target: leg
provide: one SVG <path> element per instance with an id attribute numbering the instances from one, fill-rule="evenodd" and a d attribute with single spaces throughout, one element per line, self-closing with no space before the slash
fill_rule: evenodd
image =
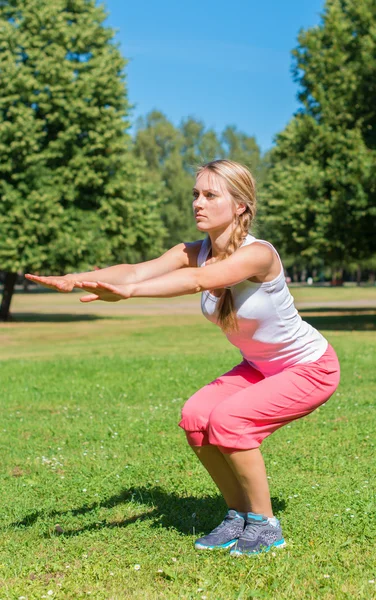
<path id="1" fill-rule="evenodd" d="M 239 481 L 243 491 L 245 502 L 240 510 L 246 512 L 251 511 L 255 513 L 262 514 L 268 517 L 272 517 L 273 513 L 271 503 L 269 489 L 264 461 L 259 448 L 235 452 L 223 455 L 232 469 L 237 480 Z"/>
<path id="2" fill-rule="evenodd" d="M 217 445 L 230 465 L 242 487 L 252 512 L 272 517 L 272 510 L 264 462 L 259 447 L 263 439 L 285 424 L 310 413 L 329 398 L 337 387 L 339 378 L 338 362 L 331 348 L 315 363 L 297 365 L 274 376 L 261 380 L 254 385 L 239 391 L 215 407 L 210 414 L 208 432 L 208 442 Z"/>
<path id="3" fill-rule="evenodd" d="M 182 411 L 182 418 L 179 424 L 185 431 L 188 441 L 196 455 L 210 475 L 222 494 L 229 508 L 242 512 L 246 512 L 249 504 L 238 479 L 222 453 L 216 446 L 209 443 L 207 432 L 210 414 L 215 407 L 235 393 L 254 384 L 264 378 L 261 374 L 244 361 L 228 372 L 196 392 L 185 404 Z"/>
<path id="4" fill-rule="evenodd" d="M 273 517 L 265 465 L 260 450 L 257 448 L 250 450 L 236 452 L 229 454 L 222 454 L 216 446 L 207 445 L 205 446 L 191 446 L 194 452 L 208 472 L 222 494 L 228 507 L 241 512 L 247 512 L 251 511 Z"/>
<path id="5" fill-rule="evenodd" d="M 230 465 L 226 459 L 225 455 L 220 452 L 216 446 L 208 445 L 203 446 L 192 446 L 192 449 L 211 477 L 223 496 L 226 503 L 229 509 L 233 509 L 240 512 L 247 512 L 249 510 L 247 499 L 243 491 L 243 488 Z"/>

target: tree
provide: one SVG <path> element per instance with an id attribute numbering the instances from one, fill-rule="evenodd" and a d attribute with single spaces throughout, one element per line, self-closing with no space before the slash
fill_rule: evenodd
<path id="1" fill-rule="evenodd" d="M 204 129 L 203 123 L 192 120 L 182 121 L 180 128 L 175 127 L 162 112 L 154 110 L 145 117 L 138 120 L 136 134 L 134 142 L 134 150 L 136 157 L 144 159 L 147 163 L 151 180 L 163 183 L 165 187 L 166 200 L 161 210 L 162 219 L 167 231 L 167 236 L 165 240 L 166 248 L 183 241 L 190 241 L 201 237 L 195 226 L 192 209 L 192 195 L 193 177 L 195 169 L 200 163 L 200 146 Z"/>
<path id="2" fill-rule="evenodd" d="M 134 141 L 134 153 L 137 158 L 145 160 L 148 167 L 148 178 L 157 184 L 164 185 L 165 195 L 165 200 L 161 208 L 161 217 L 167 232 L 164 242 L 166 248 L 185 240 L 196 239 L 197 235 L 193 221 L 191 202 L 191 195 L 192 179 L 184 168 L 182 153 L 184 139 L 180 131 L 159 111 L 152 111 L 144 118 L 138 119 L 136 133 Z"/>
<path id="3" fill-rule="evenodd" d="M 183 164 L 186 171 L 194 176 L 198 167 L 210 161 L 224 157 L 224 151 L 222 146 L 215 131 L 211 129 L 205 131 L 205 127 L 203 122 L 192 117 L 182 119 L 179 128 L 184 140 L 181 151 L 183 155 Z"/>
<path id="4" fill-rule="evenodd" d="M 246 134 L 237 130 L 236 126 L 227 126 L 223 132 L 221 137 L 222 145 L 224 148 L 224 157 L 235 161 L 245 165 L 252 173 L 260 186 L 262 185 L 263 171 L 263 164 L 260 149 L 254 136 L 249 136 Z"/>
<path id="5" fill-rule="evenodd" d="M 263 225 L 272 239 L 278 241 L 286 255 L 298 256 L 311 264 L 319 263 L 324 258 L 327 263 L 340 267 L 350 261 L 362 261 L 375 252 L 374 219 L 376 212 L 376 40 L 374 33 L 376 6 L 373 0 L 328 0 L 320 26 L 299 33 L 299 46 L 292 52 L 295 58 L 294 77 L 301 87 L 299 98 L 303 106 L 276 139 L 276 145 L 271 154 L 271 163 L 263 205 Z"/>
<path id="6" fill-rule="evenodd" d="M 129 106 L 126 93 L 124 69 L 126 64 L 113 40 L 113 31 L 103 25 L 106 15 L 102 7 L 95 4 L 95 0 L 22 0 L 4 0 L 0 5 L 0 79 L 2 91 L 0 102 L 0 268 L 7 273 L 0 316 L 7 319 L 16 273 L 27 270 L 48 272 L 85 269 L 96 264 L 107 264 L 119 257 L 144 257 L 159 251 L 158 242 L 164 231 L 158 213 L 161 186 L 150 186 L 145 175 L 145 163 L 134 159 L 131 150 L 131 140 L 127 134 Z"/>

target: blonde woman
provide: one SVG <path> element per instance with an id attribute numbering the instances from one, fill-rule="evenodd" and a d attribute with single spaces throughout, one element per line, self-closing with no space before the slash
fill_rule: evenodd
<path id="1" fill-rule="evenodd" d="M 60 291 L 70 291 L 76 286 L 88 292 L 80 301 L 118 301 L 132 297 L 169 297 L 202 292 L 201 305 L 204 316 L 221 328 L 230 342 L 240 350 L 242 362 L 198 391 L 184 405 L 179 425 L 184 429 L 189 444 L 218 487 L 228 507 L 224 520 L 212 532 L 194 542 L 197 549 L 231 548 L 230 555 L 253 554 L 285 545 L 280 522 L 273 514 L 264 462 L 260 450 L 261 441 L 279 428 L 312 412 L 332 395 L 339 383 L 339 364 L 334 350 L 320 333 L 300 318 L 286 284 L 282 264 L 277 252 L 269 242 L 257 239 L 249 233 L 256 210 L 255 184 L 251 173 L 243 165 L 227 160 L 215 160 L 198 169 L 193 195 L 193 208 L 197 229 L 208 234 L 204 240 L 179 244 L 155 260 L 135 265 L 118 265 L 93 272 L 54 277 L 27 276 L 27 278 Z"/>

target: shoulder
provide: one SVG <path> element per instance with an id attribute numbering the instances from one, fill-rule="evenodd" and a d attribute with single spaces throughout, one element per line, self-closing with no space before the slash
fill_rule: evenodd
<path id="1" fill-rule="evenodd" d="M 190 267 L 197 267 L 198 259 L 199 255 L 204 243 L 205 243 L 205 239 L 198 240 L 191 242 L 184 242 L 183 245 L 186 256 L 185 266 Z"/>
<path id="2" fill-rule="evenodd" d="M 197 258 L 200 251 L 203 240 L 199 240 L 194 242 L 180 242 L 166 251 L 160 256 L 150 261 L 155 264 L 159 264 L 168 270 L 176 270 L 185 267 L 190 267 L 197 266 Z"/>
<path id="3" fill-rule="evenodd" d="M 234 254 L 242 255 L 243 260 L 251 262 L 255 270 L 255 274 L 260 275 L 268 275 L 271 271 L 275 269 L 279 270 L 279 263 L 277 255 L 271 244 L 256 240 L 240 247 Z"/>
<path id="4" fill-rule="evenodd" d="M 248 260 L 251 261 L 257 270 L 257 275 L 261 277 L 261 281 L 270 281 L 270 278 L 273 279 L 281 273 L 282 263 L 279 255 L 277 251 L 271 243 L 265 240 L 258 240 L 254 238 L 244 249 L 248 251 Z"/>
<path id="5" fill-rule="evenodd" d="M 249 243 L 238 248 L 236 252 L 241 252 L 248 255 L 263 261 L 270 262 L 272 261 L 276 253 L 271 244 L 263 241 L 256 240 Z"/>

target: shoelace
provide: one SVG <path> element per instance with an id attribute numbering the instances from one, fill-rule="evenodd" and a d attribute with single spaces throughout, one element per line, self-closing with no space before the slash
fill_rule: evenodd
<path id="1" fill-rule="evenodd" d="M 255 540 L 260 532 L 260 525 L 257 523 L 253 523 L 251 524 L 247 523 L 242 535 L 242 537 L 252 541 Z"/>
<path id="2" fill-rule="evenodd" d="M 233 520 L 227 516 L 226 516 L 224 520 L 211 532 L 213 534 L 218 532 L 226 526 L 227 524 L 228 523 Z"/>

